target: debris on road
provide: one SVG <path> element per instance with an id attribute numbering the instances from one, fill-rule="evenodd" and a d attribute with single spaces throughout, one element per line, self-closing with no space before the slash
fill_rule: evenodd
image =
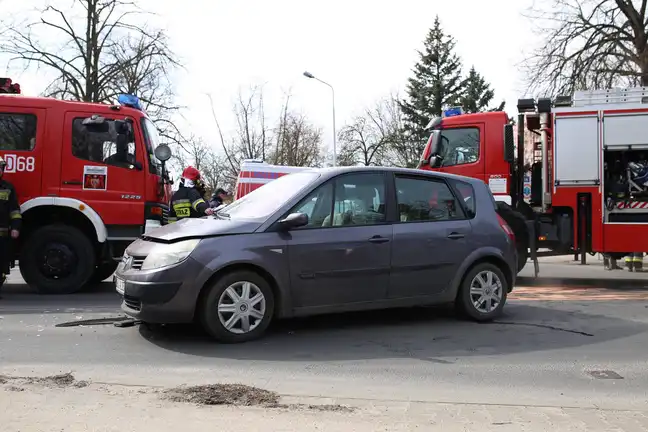
<path id="1" fill-rule="evenodd" d="M 118 317 L 109 317 L 93 319 L 87 319 L 85 320 L 79 319 L 83 317 L 77 317 L 77 320 L 56 324 L 55 327 L 70 327 L 100 325 L 114 325 L 121 322 L 128 321 L 132 321 L 132 319 L 123 315 Z"/>
<path id="2" fill-rule="evenodd" d="M 90 384 L 86 381 L 77 381 L 72 373 L 66 373 L 64 374 L 54 375 L 42 377 L 13 377 L 5 375 L 0 375 L 0 384 L 6 384 L 10 383 L 14 384 L 33 385 L 38 385 L 48 387 L 56 387 L 60 388 L 67 387 L 74 387 L 79 388 L 86 387 Z"/>
<path id="3" fill-rule="evenodd" d="M 351 407 L 335 404 L 324 404 L 320 405 L 306 404 L 280 404 L 280 397 L 278 393 L 254 387 L 238 384 L 212 384 L 187 387 L 178 387 L 164 391 L 166 399 L 175 402 L 181 402 L 202 405 L 258 406 L 266 408 L 297 410 L 305 409 L 326 412 L 345 412 L 349 413 L 355 411 Z"/>
<path id="4" fill-rule="evenodd" d="M 176 402 L 180 402 L 193 403 L 203 405 L 219 405 L 260 406 L 276 405 L 279 401 L 279 395 L 274 392 L 249 386 L 237 384 L 214 384 L 210 385 L 205 385 L 186 387 L 178 387 L 165 391 L 167 399 Z"/>

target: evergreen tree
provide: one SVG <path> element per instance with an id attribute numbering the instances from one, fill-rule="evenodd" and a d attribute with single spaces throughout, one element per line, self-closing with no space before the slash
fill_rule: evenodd
<path id="1" fill-rule="evenodd" d="M 486 110 L 494 97 L 494 92 L 482 76 L 477 72 L 473 66 L 470 70 L 465 82 L 465 87 L 460 103 L 465 113 L 476 113 Z"/>
<path id="2" fill-rule="evenodd" d="M 413 70 L 414 76 L 408 80 L 407 91 L 408 99 L 399 103 L 405 119 L 405 127 L 410 146 L 416 148 L 409 149 L 420 156 L 429 136 L 429 131 L 423 130 L 433 117 L 440 116 L 445 105 L 454 105 L 459 101 L 465 87 L 465 81 L 462 76 L 462 66 L 460 58 L 454 53 L 456 43 L 453 37 L 444 33 L 438 16 L 436 16 L 433 28 L 429 31 L 424 43 L 424 49 L 419 52 L 419 60 Z"/>

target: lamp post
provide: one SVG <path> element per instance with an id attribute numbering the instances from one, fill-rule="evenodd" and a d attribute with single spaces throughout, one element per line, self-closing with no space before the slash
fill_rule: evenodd
<path id="1" fill-rule="evenodd" d="M 337 137 L 336 127 L 335 104 L 335 94 L 333 86 L 326 82 L 316 77 L 311 73 L 306 71 L 302 74 L 306 77 L 310 79 L 314 79 L 324 84 L 330 88 L 332 92 L 332 105 L 333 127 L 333 166 L 337 166 Z"/>

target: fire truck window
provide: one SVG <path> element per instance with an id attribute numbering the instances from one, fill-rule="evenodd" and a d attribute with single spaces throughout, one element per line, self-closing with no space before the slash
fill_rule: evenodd
<path id="1" fill-rule="evenodd" d="M 135 153 L 135 143 L 125 134 L 118 134 L 116 130 L 114 120 L 107 119 L 105 123 L 100 125 L 82 125 L 84 118 L 76 118 L 73 122 L 72 147 L 72 152 L 75 157 L 93 162 L 116 166 L 126 168 L 130 168 L 135 164 L 136 160 Z"/>
<path id="2" fill-rule="evenodd" d="M 478 128 L 456 128 L 454 129 L 444 129 L 441 134 L 441 144 L 442 152 L 441 156 L 443 157 L 442 166 L 453 166 L 478 162 L 480 150 L 480 136 Z"/>
<path id="3" fill-rule="evenodd" d="M 397 193 L 397 206 L 401 222 L 420 222 L 441 221 L 465 219 L 465 215 L 459 203 L 447 184 L 441 181 L 418 178 L 397 177 L 395 182 Z"/>
<path id="4" fill-rule="evenodd" d="M 35 115 L 27 114 L 22 114 L 0 113 L 0 150 L 26 151 L 30 151 L 35 148 L 37 119 Z"/>

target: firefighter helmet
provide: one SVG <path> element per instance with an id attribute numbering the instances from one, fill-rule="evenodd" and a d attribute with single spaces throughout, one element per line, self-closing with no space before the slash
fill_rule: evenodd
<path id="1" fill-rule="evenodd" d="M 195 168 L 190 166 L 186 168 L 185 168 L 182 173 L 182 178 L 195 182 L 200 179 L 201 176 L 199 171 Z"/>

